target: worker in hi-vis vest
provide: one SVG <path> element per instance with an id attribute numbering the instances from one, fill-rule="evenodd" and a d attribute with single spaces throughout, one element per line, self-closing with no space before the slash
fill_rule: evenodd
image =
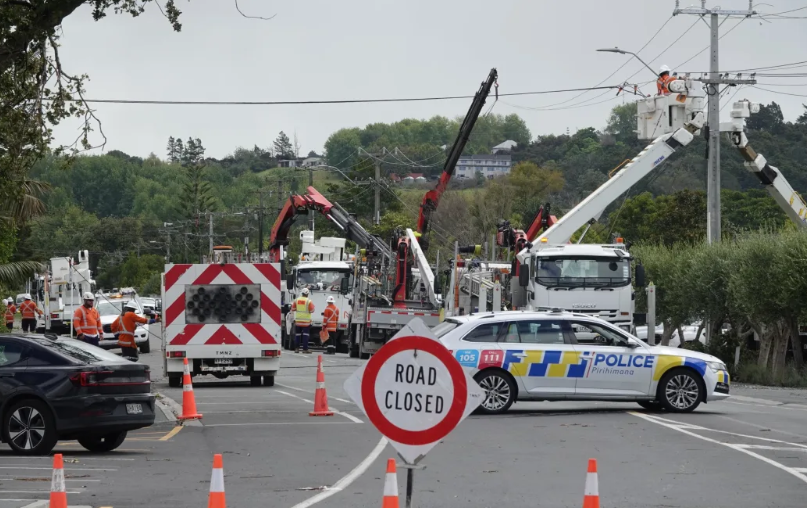
<path id="1" fill-rule="evenodd" d="M 10 332 L 13 328 L 14 321 L 17 310 L 12 297 L 10 297 L 5 300 L 6 307 L 5 314 L 5 322 L 7 328 Z"/>
<path id="2" fill-rule="evenodd" d="M 76 333 L 77 339 L 96 346 L 99 346 L 99 341 L 103 336 L 103 329 L 98 311 L 94 306 L 95 298 L 92 292 L 85 292 L 83 296 L 83 305 L 77 308 L 73 316 L 73 327 Z"/>
<path id="3" fill-rule="evenodd" d="M 22 328 L 23 332 L 35 332 L 37 327 L 37 315 L 43 315 L 43 313 L 32 299 L 31 294 L 25 294 L 23 303 L 20 306 L 20 312 L 22 315 Z"/>
<path id="4" fill-rule="evenodd" d="M 301 292 L 301 296 L 297 298 L 292 306 L 292 310 L 294 313 L 294 319 L 296 327 L 295 348 L 296 353 L 300 352 L 301 341 L 304 354 L 310 354 L 309 345 L 310 330 L 312 321 L 312 314 L 315 308 L 313 302 L 308 298 L 309 292 L 308 288 L 303 288 Z"/>
<path id="5" fill-rule="evenodd" d="M 327 304 L 323 314 L 322 328 L 327 334 L 327 339 L 326 354 L 336 354 L 336 336 L 339 314 L 339 310 L 335 304 L 335 300 L 333 296 L 329 296 L 327 299 Z"/>

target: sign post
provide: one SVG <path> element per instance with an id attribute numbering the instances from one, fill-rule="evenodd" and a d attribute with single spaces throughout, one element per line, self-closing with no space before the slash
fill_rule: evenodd
<path id="1" fill-rule="evenodd" d="M 413 486 L 413 472 L 426 454 L 445 437 L 483 401 L 484 392 L 451 354 L 436 338 L 422 320 L 416 318 L 404 327 L 361 367 L 346 380 L 343 388 L 367 416 L 371 423 L 387 438 L 403 460 L 407 471 L 406 506 L 410 508 Z"/>

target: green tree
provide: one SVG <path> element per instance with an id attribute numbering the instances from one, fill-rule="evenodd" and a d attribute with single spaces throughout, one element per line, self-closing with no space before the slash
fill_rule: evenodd
<path id="1" fill-rule="evenodd" d="M 280 159 L 290 160 L 296 158 L 294 148 L 288 136 L 282 131 L 281 131 L 273 144 L 276 156 Z"/>
<path id="2" fill-rule="evenodd" d="M 332 166 L 345 170 L 354 166 L 358 160 L 358 148 L 362 146 L 360 135 L 361 130 L 356 127 L 351 129 L 341 129 L 332 134 L 327 140 L 325 144 L 326 156 L 327 163 Z"/>
<path id="3" fill-rule="evenodd" d="M 807 104 L 803 106 L 805 110 L 798 118 L 797 117 L 796 123 L 800 125 L 804 125 L 807 126 Z"/>

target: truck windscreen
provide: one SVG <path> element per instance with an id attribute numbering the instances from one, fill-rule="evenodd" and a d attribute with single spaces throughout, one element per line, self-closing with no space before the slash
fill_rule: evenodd
<path id="1" fill-rule="evenodd" d="M 339 290 L 342 278 L 353 276 L 349 270 L 335 270 L 312 269 L 308 270 L 297 270 L 297 287 L 306 287 L 311 290 L 328 290 L 337 291 Z"/>
<path id="2" fill-rule="evenodd" d="M 548 258 L 539 257 L 536 262 L 535 279 L 538 284 L 548 287 L 585 288 L 619 287 L 630 285 L 630 265 L 629 260 L 609 257 L 605 258 L 556 257 Z"/>

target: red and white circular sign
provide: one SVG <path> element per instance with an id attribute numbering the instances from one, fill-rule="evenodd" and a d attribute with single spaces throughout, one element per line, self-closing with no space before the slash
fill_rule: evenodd
<path id="1" fill-rule="evenodd" d="M 372 424 L 386 437 L 407 462 L 415 463 L 438 442 L 444 438 L 469 414 L 481 403 L 484 393 L 460 364 L 420 320 L 416 319 L 408 324 L 350 377 L 343 386 L 350 396 L 363 410 Z"/>

